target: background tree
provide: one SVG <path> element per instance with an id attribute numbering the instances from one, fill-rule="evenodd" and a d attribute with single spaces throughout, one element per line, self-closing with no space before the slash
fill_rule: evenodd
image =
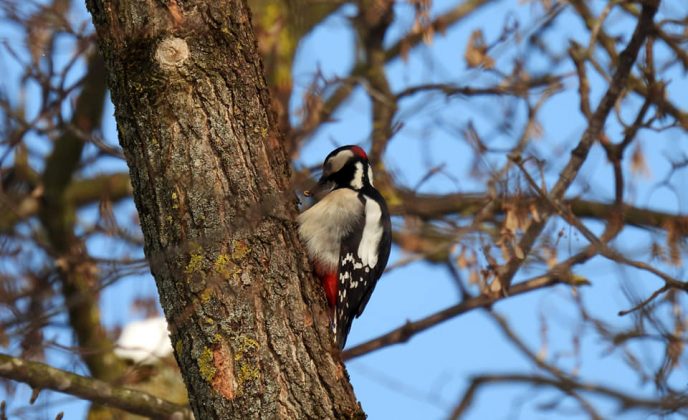
<path id="1" fill-rule="evenodd" d="M 149 386 L 165 369 L 128 364 L 118 357 L 104 294 L 147 315 L 156 312 L 154 289 L 134 285 L 150 270 L 155 276 L 193 408 L 204 417 L 223 410 L 331 417 L 357 414 L 357 397 L 371 416 L 396 414 L 387 396 L 401 393 L 423 404 L 396 403 L 402 416 L 414 417 L 414 408 L 456 418 L 510 412 L 480 401 L 491 394 L 526 417 L 535 410 L 600 418 L 617 413 L 685 414 L 685 283 L 683 265 L 688 218 L 684 217 L 687 115 L 684 104 L 688 10 L 681 1 L 555 2 L 467 1 L 251 2 L 252 22 L 241 2 L 89 2 L 95 30 L 81 3 L 58 0 L 48 3 L 3 2 L 2 59 L 8 76 L 2 90 L 2 210 L 0 217 L 2 264 L 1 375 L 41 389 L 55 389 L 96 402 L 90 415 L 103 414 L 102 403 L 143 415 L 167 415 L 184 409 L 184 399 L 152 402 L 122 388 Z M 357 322 L 346 352 L 357 394 L 353 395 L 326 333 L 322 297 L 311 281 L 294 230 L 295 196 L 312 169 L 335 144 L 364 144 L 376 166 L 376 183 L 395 213 L 395 258 L 363 319 Z M 60 400 L 46 392 L 28 398 L 14 382 L 6 382 L 4 414 L 57 413 Z M 105 81 L 107 72 L 122 148 L 117 147 Z M 138 211 L 136 216 L 123 155 L 127 155 Z M 443 380 L 436 366 L 463 373 Z M 93 47 L 97 31 L 107 67 Z M 262 58 L 267 86 L 254 47 L 253 30 Z M 506 391 L 490 394 L 493 384 L 510 384 Z M 168 400 L 169 394 L 147 387 L 147 391 Z M 370 381 L 384 383 L 384 389 L 370 390 Z"/>

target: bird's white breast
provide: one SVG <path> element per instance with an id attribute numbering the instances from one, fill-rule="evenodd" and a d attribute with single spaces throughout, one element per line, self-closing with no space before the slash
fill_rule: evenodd
<path id="1" fill-rule="evenodd" d="M 357 218 L 361 217 L 363 203 L 359 200 L 358 195 L 355 191 L 345 188 L 335 190 L 328 194 L 320 201 L 299 215 L 298 219 L 300 236 L 306 244 L 310 257 L 315 260 L 325 268 L 336 271 L 340 250 L 340 244 L 343 237 L 350 233 L 350 229 L 354 226 Z"/>

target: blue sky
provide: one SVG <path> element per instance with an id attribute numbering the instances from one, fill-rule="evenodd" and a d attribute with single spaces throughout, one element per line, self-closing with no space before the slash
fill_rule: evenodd
<path id="1" fill-rule="evenodd" d="M 371 419 L 445 418 L 465 389 L 468 377 L 479 373 L 534 372 L 530 363 L 508 342 L 493 320 L 482 311 L 476 311 L 447 322 L 413 338 L 411 342 L 385 349 L 347 363 L 357 395 Z M 439 95 L 402 103 L 396 119 L 405 125 L 390 143 L 384 164 L 397 175 L 397 180 L 413 187 L 433 165 L 444 165 L 452 177 L 436 177 L 424 185 L 423 192 L 464 192 L 482 188 L 468 177 L 467 147 L 450 128 L 470 120 L 482 131 L 488 133 L 496 118 L 493 100 L 445 99 Z M 579 362 L 570 356 L 574 334 L 581 325 L 569 288 L 558 287 L 496 304 L 495 310 L 509 319 L 511 325 L 536 352 L 542 345 L 540 330 L 546 321 L 548 355 L 561 354 L 561 366 L 571 368 L 580 363 L 581 378 L 618 387 L 636 395 L 649 391 L 620 359 L 618 351 L 610 351 L 591 334 L 584 334 Z M 473 29 L 482 28 L 488 43 L 498 37 L 504 21 L 517 19 L 526 34 L 542 9 L 526 2 L 496 2 L 465 22 L 434 38 L 432 44 L 414 50 L 407 61 L 397 60 L 388 66 L 388 75 L 394 92 L 417 83 L 450 82 L 474 86 L 491 81 L 490 77 L 466 68 L 462 54 Z M 354 323 L 348 345 L 359 343 L 456 303 L 458 293 L 445 269 L 422 263 L 394 271 L 383 277 L 363 317 Z M 301 45 L 295 69 L 296 88 L 307 86 L 312 69 L 319 68 L 325 76 L 346 76 L 353 59 L 353 40 L 345 17 L 337 15 L 321 26 Z M 593 281 L 593 286 L 578 291 L 592 312 L 619 324 L 630 322 L 630 318 L 618 319 L 615 313 L 630 306 L 622 292 L 626 282 L 632 280 L 635 292 L 644 297 L 661 285 L 657 280 L 631 269 L 619 269 L 598 258 L 576 272 Z M 643 132 L 639 139 L 648 157 L 651 179 L 631 179 L 636 205 L 685 214 L 686 194 L 672 194 L 654 185 L 669 172 L 666 155 L 688 154 L 684 133 L 676 129 L 658 136 Z M 548 167 L 561 168 L 586 125 L 578 109 L 575 78 L 566 78 L 567 90 L 553 98 L 540 112 L 544 138 L 534 144 L 533 153 L 546 153 Z M 466 417 L 471 419 L 520 418 L 558 418 L 557 414 L 537 410 L 538 405 L 563 398 L 559 393 L 512 386 L 497 386 L 481 392 Z M 370 103 L 360 90 L 343 110 L 303 150 L 302 160 L 308 165 L 317 164 L 334 144 L 369 144 Z M 596 199 L 609 200 L 613 197 L 610 181 L 612 173 L 601 148 L 595 147 L 571 192 L 576 194 L 588 187 Z M 566 42 L 568 36 L 586 44 L 588 34 L 576 16 L 566 10 L 549 38 L 553 44 Z M 398 5 L 399 17 L 389 32 L 388 46 L 413 24 L 408 5 Z M 648 233 L 631 228 L 615 242 L 622 249 L 647 242 Z M 523 45 L 512 41 L 496 52 L 497 63 L 506 63 L 523 51 Z M 671 71 L 671 97 L 688 92 L 684 74 Z M 616 17 L 610 33 L 630 36 L 630 21 Z M 601 79 L 591 76 L 593 106 L 603 93 Z M 578 234 L 567 234 L 564 240 L 573 250 L 587 244 Z M 648 346 L 643 353 L 656 364 L 660 359 L 657 347 Z M 678 2 L 668 2 L 663 13 L 687 12 Z M 594 398 L 608 416 L 615 413 L 614 405 Z M 434 15 L 452 6 L 454 2 L 434 2 Z M 688 377 L 684 368 L 674 380 L 684 386 Z M 610 121 L 608 133 L 619 136 L 620 126 Z M 672 180 L 685 188 L 685 170 Z M 570 61 L 565 61 L 558 73 L 572 72 Z M 565 418 L 588 418 L 579 410 L 575 412 Z M 512 132 L 495 141 L 513 142 Z M 535 72 L 543 64 L 528 62 L 528 68 Z M 552 144 L 562 145 L 560 153 L 551 154 Z M 504 156 L 490 156 L 491 162 L 496 165 Z M 598 232 L 602 225 L 591 223 L 589 227 Z M 637 418 L 638 413 L 628 412 L 625 418 Z M 397 249 L 392 256 L 392 262 L 402 254 Z M 681 269 L 671 273 L 681 278 Z M 564 399 L 563 405 L 575 406 Z"/>
<path id="2" fill-rule="evenodd" d="M 536 370 L 508 341 L 494 321 L 481 309 L 451 320 L 414 337 L 409 343 L 390 347 L 347 363 L 356 394 L 370 419 L 445 419 L 465 390 L 469 376 L 481 373 L 532 373 Z M 615 317 L 617 311 L 631 307 L 622 290 L 629 287 L 642 298 L 661 285 L 657 280 L 636 270 L 616 267 L 598 257 L 575 272 L 591 280 L 592 286 L 579 289 L 576 296 L 564 286 L 503 301 L 494 307 L 535 352 L 544 350 L 549 358 L 557 356 L 561 367 L 571 369 L 578 365 L 582 379 L 618 387 L 632 394 L 649 395 L 653 387 L 641 383 L 619 356 L 619 349 L 609 348 L 581 321 L 574 302 L 579 296 L 593 313 L 617 325 L 629 324 L 632 319 Z M 428 180 L 421 192 L 480 191 L 482 184 L 468 176 L 470 147 L 461 139 L 460 129 L 470 120 L 482 134 L 491 134 L 492 144 L 509 145 L 520 131 L 519 120 L 526 108 L 515 104 L 516 127 L 501 132 L 493 126 L 510 100 L 453 98 L 448 100 L 436 94 L 403 101 L 396 119 L 405 125 L 389 144 L 384 163 L 402 185 L 414 186 L 432 166 L 444 165 L 445 174 Z M 436 34 L 432 44 L 415 49 L 406 61 L 397 60 L 388 65 L 388 75 L 394 92 L 417 83 L 446 82 L 478 86 L 495 82 L 494 76 L 466 68 L 463 53 L 472 30 L 481 28 L 489 44 L 498 37 L 505 22 L 519 21 L 522 35 L 537 27 L 542 10 L 535 2 L 499 1 L 442 35 Z M 392 271 L 381 280 L 362 318 L 355 321 L 348 342 L 352 346 L 456 303 L 459 295 L 445 268 L 417 262 Z M 627 190 L 635 205 L 686 214 L 688 170 L 679 171 L 671 180 L 676 192 L 657 185 L 669 172 L 668 158 L 688 157 L 685 133 L 676 129 L 660 133 L 642 132 L 639 139 L 650 168 L 650 177 L 629 177 Z M 347 18 L 356 11 L 346 7 L 317 28 L 300 46 L 294 68 L 295 90 L 292 108 L 295 112 L 316 68 L 327 77 L 347 77 L 354 55 L 354 41 Z M 588 418 L 572 403 L 554 391 L 504 385 L 482 390 L 465 419 L 529 419 Z M 547 161 L 549 183 L 568 159 L 568 153 L 586 126 L 578 108 L 575 77 L 565 78 L 566 90 L 549 101 L 540 112 L 543 136 L 526 151 Z M 369 147 L 370 103 L 360 88 L 330 123 L 307 143 L 295 166 L 318 165 L 334 146 L 354 143 Z M 105 290 L 101 298 L 103 318 L 111 329 L 141 315 L 128 308 L 133 298 L 155 295 L 155 286 L 150 275 L 128 277 Z M 573 196 L 585 190 L 587 196 L 607 201 L 613 197 L 611 170 L 600 147 L 595 148 L 569 193 Z M 548 37 L 553 49 L 565 50 L 569 36 L 585 44 L 588 34 L 572 12 L 566 10 Z M 631 253 L 645 252 L 653 234 L 629 228 L 613 244 Z M 387 36 L 388 46 L 412 26 L 412 8 L 401 1 L 397 8 L 398 17 Z M 500 67 L 525 51 L 515 37 L 492 52 Z M 93 254 L 108 255 L 134 252 L 101 236 L 88 243 Z M 688 91 L 685 75 L 678 69 L 669 70 L 671 98 L 682 98 Z M 14 62 L 1 55 L 0 71 L 12 76 L 1 82 L 4 90 L 12 93 L 19 72 Z M 621 14 L 610 17 L 611 33 L 629 38 L 633 24 Z M 678 0 L 665 2 L 660 17 L 688 15 L 688 6 Z M 566 229 L 561 247 L 574 250 L 587 244 L 580 235 Z M 86 404 L 72 400 L 61 406 L 68 418 L 82 418 Z M 52 351 L 50 360 L 55 366 L 83 371 L 60 351 Z M 646 345 L 636 351 L 654 364 L 661 360 L 658 346 Z M 572 409 L 567 416 L 538 409 L 555 400 Z M 127 170 L 125 163 L 112 159 L 92 171 L 103 172 Z M 104 121 L 103 136 L 109 143 L 117 142 L 113 117 Z M 123 224 L 130 222 L 134 204 L 124 203 L 116 208 Z M 591 77 L 593 106 L 604 91 L 601 78 Z M 680 366 L 671 383 L 686 389 L 688 371 Z M 605 415 L 615 415 L 615 406 L 608 401 L 592 398 Z M 583 329 L 579 357 L 572 356 L 573 337 Z M 448 1 L 434 1 L 433 16 L 455 5 Z M 543 69 L 546 63 L 536 57 L 526 66 L 531 72 Z M 487 167 L 502 164 L 505 156 L 491 155 L 484 160 Z M 38 402 L 67 400 L 63 395 L 43 393 Z M 20 386 L 24 391 L 13 397 L 20 407 L 29 397 L 28 387 Z M 611 117 L 607 133 L 618 138 L 621 128 Z M 561 75 L 572 72 L 571 60 L 564 60 L 557 70 Z M 83 4 L 76 2 L 73 15 L 87 20 Z M 12 28 L 2 27 L 3 39 L 18 39 Z M 53 332 L 67 345 L 71 337 L 60 328 Z M 96 220 L 97 208 L 84 210 L 85 220 Z M 667 271 L 680 278 L 686 277 L 681 267 Z M 391 264 L 406 254 L 394 249 Z M 637 418 L 638 413 L 630 412 L 614 418 Z M 633 112 L 641 104 L 636 100 L 627 103 Z M 589 227 L 598 233 L 602 225 L 590 222 Z M 65 45 L 64 61 L 69 58 L 69 45 Z M 45 418 L 54 417 L 55 409 L 49 409 Z M 537 274 L 532 270 L 518 279 Z M 34 145 L 46 152 L 43 142 Z M 667 53 L 658 47 L 657 57 Z M 605 63 L 603 53 L 596 56 Z M 73 81 L 80 75 L 76 68 Z"/>

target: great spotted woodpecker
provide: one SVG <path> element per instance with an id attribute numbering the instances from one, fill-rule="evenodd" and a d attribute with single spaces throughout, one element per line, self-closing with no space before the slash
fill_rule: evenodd
<path id="1" fill-rule="evenodd" d="M 321 177 L 316 187 L 307 195 L 314 195 L 319 201 L 299 215 L 299 233 L 306 246 L 316 274 L 323 285 L 332 314 L 332 327 L 336 343 L 340 348 L 344 347 L 354 317 L 361 315 L 387 263 L 391 246 L 391 225 L 389 213 L 384 198 L 373 186 L 373 173 L 365 151 L 357 146 L 343 146 L 332 151 L 326 158 L 323 164 Z"/>

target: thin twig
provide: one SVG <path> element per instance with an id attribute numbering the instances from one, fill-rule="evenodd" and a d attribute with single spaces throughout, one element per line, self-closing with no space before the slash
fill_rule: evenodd
<path id="1" fill-rule="evenodd" d="M 669 284 L 665 284 L 664 286 L 658 289 L 654 292 L 647 298 L 631 308 L 626 310 L 622 310 L 618 312 L 618 316 L 624 316 L 633 312 L 641 309 L 647 305 L 655 299 L 660 295 L 670 290 Z"/>

